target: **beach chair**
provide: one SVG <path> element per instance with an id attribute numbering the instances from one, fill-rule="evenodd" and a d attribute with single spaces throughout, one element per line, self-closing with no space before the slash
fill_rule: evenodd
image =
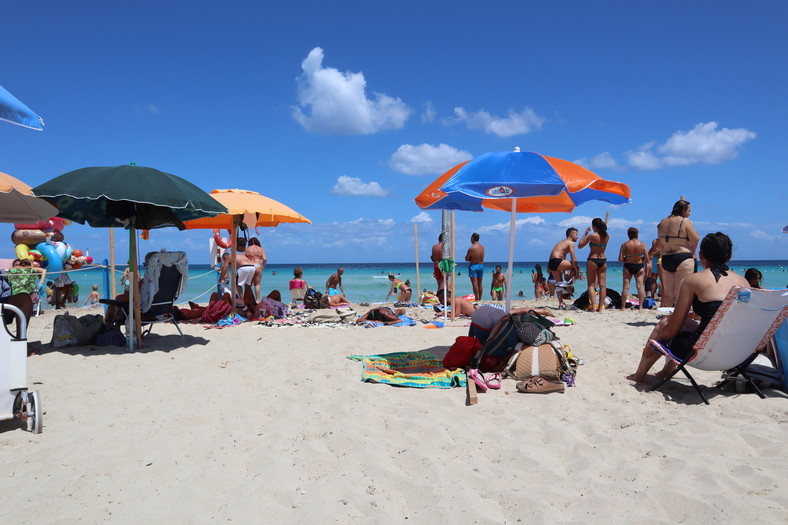
<path id="1" fill-rule="evenodd" d="M 763 394 L 745 370 L 755 358 L 756 352 L 762 350 L 788 316 L 788 289 L 780 290 L 765 290 L 734 286 L 730 291 L 699 339 L 693 347 L 694 353 L 684 360 L 679 359 L 671 353 L 669 349 L 657 341 L 651 340 L 651 347 L 679 365 L 671 374 L 652 387 L 649 391 L 656 390 L 680 371 L 684 373 L 705 403 L 710 403 L 686 368 L 687 366 L 707 371 L 728 371 L 727 378 L 717 386 L 721 387 L 740 375 L 747 383 L 752 385 L 760 397 L 764 398 Z M 739 292 L 743 292 L 742 297 L 745 301 L 739 300 Z M 750 300 L 746 300 L 748 291 Z"/>
<path id="2" fill-rule="evenodd" d="M 300 302 L 303 304 L 307 289 L 306 284 L 300 288 L 290 289 L 291 303 L 293 306 L 297 306 L 298 302 Z"/>
<path id="3" fill-rule="evenodd" d="M 12 305 L 0 303 L 0 420 L 17 419 L 24 422 L 28 425 L 28 429 L 34 433 L 41 433 L 43 427 L 42 420 L 42 410 L 38 391 L 28 391 L 27 357 L 28 358 L 26 318 L 22 310 Z M 16 318 L 17 336 L 11 333 L 3 320 L 6 313 Z"/>
<path id="4" fill-rule="evenodd" d="M 182 338 L 183 334 L 172 312 L 175 302 L 184 288 L 188 274 L 188 263 L 186 253 L 181 251 L 169 252 L 151 252 L 146 257 L 145 271 L 140 289 L 141 325 L 148 330 L 143 330 L 142 337 L 150 333 L 154 324 L 172 321 Z M 116 315 L 128 319 L 129 302 L 113 300 L 101 299 L 100 303 L 113 305 L 117 306 Z"/>

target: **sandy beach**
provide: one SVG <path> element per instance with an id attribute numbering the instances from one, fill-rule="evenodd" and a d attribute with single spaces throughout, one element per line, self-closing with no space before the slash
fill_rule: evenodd
<path id="1" fill-rule="evenodd" d="M 767 389 L 767 399 L 710 388 L 720 374 L 692 371 L 711 399 L 707 407 L 683 378 L 649 394 L 624 378 L 635 370 L 644 341 L 656 322 L 655 311 L 556 312 L 556 317 L 571 316 L 577 324 L 554 330 L 585 363 L 578 371 L 577 386 L 561 394 L 541 396 L 516 393 L 513 380 L 505 380 L 502 390 L 479 394 L 479 405 L 465 406 L 465 389 L 415 389 L 360 382 L 362 366 L 347 355 L 428 350 L 442 356 L 458 335 L 467 335 L 467 319 L 441 329 L 425 329 L 422 323 L 409 327 L 272 327 L 251 323 L 219 330 L 183 323 L 183 340 L 172 325 L 156 325 L 143 350 L 130 354 L 118 347 L 49 348 L 54 311 L 32 320 L 28 346 L 40 353 L 29 358 L 29 388 L 39 390 L 45 412 L 43 434 L 33 435 L 12 422 L 0 422 L 1 493 L 0 520 L 4 523 L 200 523 L 204 522 L 281 523 L 518 523 L 586 522 L 599 523 L 782 523 L 787 517 L 786 393 Z M 412 308 L 407 313 L 417 319 L 433 319 L 432 311 Z M 515 302 L 515 306 L 557 304 L 542 300 Z"/>

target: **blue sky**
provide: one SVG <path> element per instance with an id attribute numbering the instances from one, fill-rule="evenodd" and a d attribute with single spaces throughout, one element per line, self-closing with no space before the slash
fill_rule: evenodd
<path id="1" fill-rule="evenodd" d="M 733 237 L 737 259 L 788 259 L 788 236 L 779 232 L 788 221 L 785 164 L 788 76 L 788 5 L 784 2 L 452 2 L 292 2 L 157 2 L 15 2 L 4 6 L 3 61 L 0 83 L 44 118 L 43 133 L 0 122 L 0 169 L 34 186 L 75 168 L 133 162 L 180 175 L 206 190 L 237 187 L 256 191 L 283 202 L 311 219 L 313 224 L 259 230 L 271 263 L 408 261 L 414 259 L 414 224 L 418 225 L 420 259 L 425 261 L 440 229 L 440 212 L 421 212 L 412 199 L 443 171 L 480 153 L 520 148 L 581 163 L 603 177 L 628 183 L 633 203 L 615 208 L 602 203 L 587 203 L 570 214 L 518 215 L 515 260 L 545 260 L 569 224 L 581 228 L 610 211 L 613 259 L 629 225 L 636 225 L 647 243 L 655 237 L 656 225 L 682 194 L 692 203 L 694 224 L 701 234 L 721 230 Z M 507 213 L 456 213 L 457 258 L 462 260 L 472 232 L 479 231 L 489 260 L 506 260 L 508 237 Z M 186 248 L 193 263 L 207 263 L 210 232 L 185 232 L 156 230 L 140 249 Z M 65 229 L 66 241 L 98 258 L 108 257 L 108 231 L 73 224 Z M 13 227 L 0 224 L 0 237 L 9 239 Z M 125 260 L 126 247 L 121 243 L 115 254 Z M 10 240 L 2 257 L 14 257 Z"/>

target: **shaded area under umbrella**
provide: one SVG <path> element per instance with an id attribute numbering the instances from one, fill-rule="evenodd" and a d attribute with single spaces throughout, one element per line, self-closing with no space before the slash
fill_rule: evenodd
<path id="1" fill-rule="evenodd" d="M 601 200 L 616 204 L 630 203 L 630 190 L 626 184 L 606 180 L 586 169 L 571 162 L 530 152 L 520 152 L 519 148 L 512 152 L 493 152 L 480 155 L 449 170 L 426 188 L 414 200 L 423 209 L 482 211 L 487 208 L 509 211 L 511 215 L 507 279 L 506 310 L 510 310 L 515 223 L 517 211 L 534 213 L 571 212 L 576 206 L 591 200 Z"/>
<path id="2" fill-rule="evenodd" d="M 172 226 L 185 230 L 184 221 L 225 213 L 227 209 L 205 192 L 185 179 L 152 168 L 133 165 L 123 165 L 114 167 L 90 167 L 71 171 L 33 188 L 33 194 L 47 200 L 58 207 L 58 216 L 95 227 L 112 227 L 121 226 L 129 230 L 131 286 L 130 291 L 130 326 L 129 351 L 133 349 L 135 332 L 140 334 L 139 301 L 133 300 L 138 294 L 138 275 L 136 251 L 136 228 L 148 229 Z"/>
<path id="3" fill-rule="evenodd" d="M 10 123 L 36 130 L 43 130 L 44 123 L 42 119 L 27 106 L 0 85 L 0 119 Z"/>
<path id="4" fill-rule="evenodd" d="M 33 195 L 31 187 L 23 182 L 7 174 L 0 172 L 0 222 L 13 223 L 33 223 L 46 220 L 56 215 L 58 210 L 46 201 Z"/>
<path id="5" fill-rule="evenodd" d="M 236 286 L 236 250 L 237 228 L 242 222 L 249 227 L 261 226 L 266 227 L 275 227 L 283 223 L 303 223 L 312 224 L 309 219 L 282 203 L 253 191 L 240 189 L 215 189 L 209 194 L 228 209 L 226 213 L 185 222 L 186 229 L 228 229 L 231 233 L 231 289 L 234 297 Z M 233 300 L 233 309 L 236 302 Z"/>

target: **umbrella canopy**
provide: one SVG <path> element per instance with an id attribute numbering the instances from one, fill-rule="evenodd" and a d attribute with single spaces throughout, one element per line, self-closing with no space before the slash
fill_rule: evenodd
<path id="1" fill-rule="evenodd" d="M 0 172 L 0 222 L 13 223 L 33 223 L 46 220 L 56 215 L 59 210 L 42 199 L 33 196 L 30 186 L 7 174 Z"/>
<path id="2" fill-rule="evenodd" d="M 66 173 L 34 188 L 33 193 L 50 201 L 58 207 L 58 216 L 95 227 L 130 227 L 130 218 L 135 217 L 134 228 L 148 229 L 171 226 L 184 230 L 184 221 L 226 213 L 227 209 L 205 192 L 185 179 L 152 168 L 131 165 L 112 167 L 88 167 Z"/>
<path id="3" fill-rule="evenodd" d="M 211 192 L 211 196 L 227 208 L 228 212 L 211 217 L 206 217 L 185 222 L 186 229 L 230 229 L 234 224 L 234 216 L 243 215 L 251 213 L 256 214 L 255 226 L 271 227 L 283 223 L 311 223 L 310 220 L 280 202 L 253 191 L 238 189 L 216 189 Z"/>
<path id="4" fill-rule="evenodd" d="M 181 230 L 185 229 L 183 221 L 225 213 L 227 209 L 198 187 L 180 177 L 151 168 L 133 165 L 125 165 L 114 167 L 88 167 L 66 173 L 34 188 L 33 193 L 57 205 L 59 217 L 96 227 L 107 227 L 122 226 L 129 229 L 130 275 L 130 324 L 129 351 L 133 349 L 135 343 L 134 332 L 139 333 L 139 300 L 135 301 L 138 285 L 136 258 L 136 228 L 149 229 L 175 225 Z"/>
<path id="5" fill-rule="evenodd" d="M 43 120 L 29 108 L 0 85 L 0 120 L 4 120 L 10 123 L 37 130 L 43 130 Z"/>
<path id="6" fill-rule="evenodd" d="M 602 200 L 615 204 L 630 203 L 630 190 L 626 184 L 605 180 L 586 169 L 571 162 L 530 152 L 520 152 L 519 148 L 512 152 L 494 152 L 481 155 L 446 172 L 416 197 L 417 204 L 424 209 L 483 211 L 483 207 L 511 212 L 509 254 L 507 282 L 511 283 L 513 260 L 515 220 L 516 212 L 570 212 L 578 205 L 591 200 Z M 507 285 L 506 310 L 510 309 L 511 287 Z"/>
<path id="7" fill-rule="evenodd" d="M 591 200 L 603 200 L 616 204 L 629 202 L 629 189 L 626 184 L 605 180 L 583 167 L 568 161 L 531 152 L 487 152 L 446 172 L 416 197 L 417 204 L 424 209 L 440 209 L 474 211 L 482 211 L 482 207 L 510 211 L 514 201 L 518 212 L 570 212 L 578 205 Z"/>

